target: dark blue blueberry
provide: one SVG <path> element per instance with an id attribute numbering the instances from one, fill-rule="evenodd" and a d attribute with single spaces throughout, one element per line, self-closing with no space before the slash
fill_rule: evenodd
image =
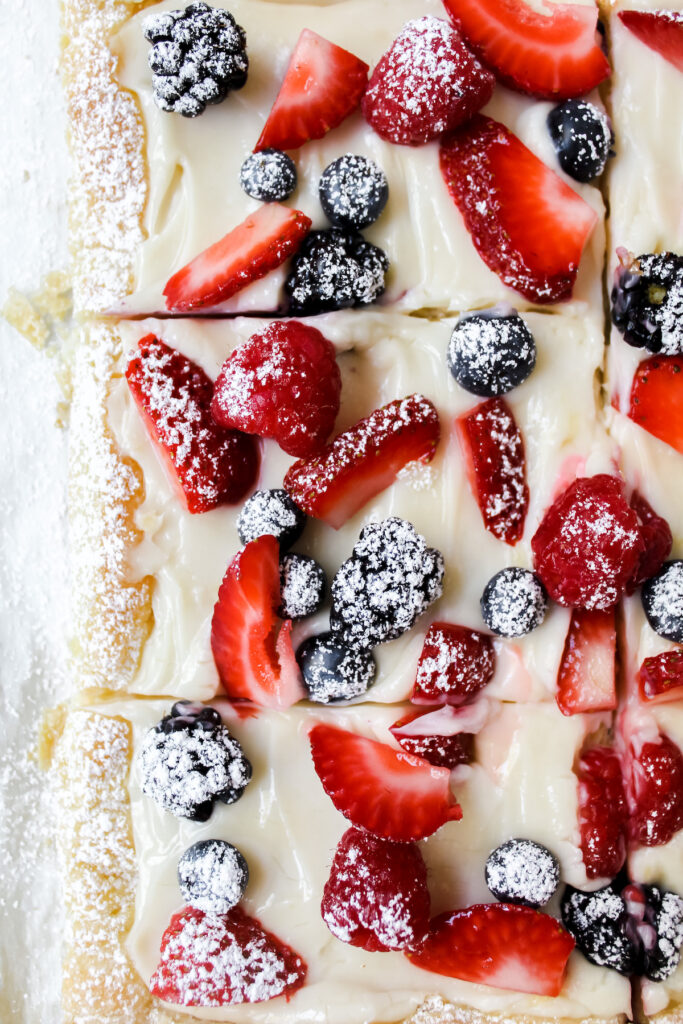
<path id="1" fill-rule="evenodd" d="M 562 898 L 561 909 L 563 923 L 576 942 L 578 948 L 590 962 L 598 966 L 610 968 L 624 975 L 630 975 L 638 970 L 640 962 L 640 951 L 632 936 L 632 930 L 625 901 L 613 885 L 593 892 L 584 892 L 567 885 Z"/>
<path id="2" fill-rule="evenodd" d="M 552 109 L 548 114 L 547 125 L 561 168 L 572 178 L 583 183 L 590 182 L 603 172 L 613 141 L 612 131 L 607 115 L 591 103 L 580 99 L 569 99 Z"/>
<path id="3" fill-rule="evenodd" d="M 207 839 L 196 843 L 187 849 L 179 860 L 177 873 L 181 894 L 186 904 L 209 914 L 224 915 L 240 902 L 248 885 L 249 873 L 247 862 L 242 853 L 229 843 L 221 840 Z"/>
<path id="4" fill-rule="evenodd" d="M 486 884 L 495 897 L 504 902 L 519 904 L 537 908 L 543 906 L 550 900 L 557 888 L 560 877 L 560 867 L 556 858 L 546 847 L 527 839 L 511 839 L 494 850 L 488 857 L 485 867 Z"/>
<path id="5" fill-rule="evenodd" d="M 358 307 L 374 303 L 384 291 L 389 262 L 384 252 L 364 239 L 359 233 L 333 228 L 310 232 L 293 258 L 290 273 L 285 282 L 285 291 L 289 298 L 289 314 L 298 316 L 310 315 L 347 308 Z"/>
<path id="6" fill-rule="evenodd" d="M 486 585 L 480 602 L 482 614 L 486 624 L 493 633 L 509 638 L 520 637 L 540 626 L 546 614 L 548 598 L 546 590 L 538 576 L 529 570 L 511 567 L 502 570 L 493 576 Z"/>
<path id="7" fill-rule="evenodd" d="M 670 252 L 633 257 L 620 251 L 620 263 L 615 272 L 611 298 L 611 314 L 613 322 L 629 345 L 656 353 L 675 355 L 683 354 L 683 256 Z"/>
<path id="8" fill-rule="evenodd" d="M 237 523 L 238 536 L 244 545 L 265 534 L 273 535 L 279 542 L 281 550 L 287 550 L 300 537 L 306 522 L 306 515 L 296 504 L 285 489 L 274 489 L 255 491 L 244 505 L 240 513 Z"/>
<path id="9" fill-rule="evenodd" d="M 311 557 L 291 553 L 283 556 L 280 561 L 281 603 L 278 613 L 281 618 L 294 620 L 306 618 L 316 613 L 322 605 L 326 589 L 326 577 L 323 567 Z"/>
<path id="10" fill-rule="evenodd" d="M 319 197 L 325 215 L 334 226 L 359 230 L 373 223 L 379 217 L 387 203 L 389 192 L 387 179 L 381 168 L 366 157 L 347 154 L 328 165 L 321 177 L 319 185 Z"/>
<path id="11" fill-rule="evenodd" d="M 296 657 L 301 669 L 305 686 L 312 701 L 325 704 L 353 699 L 365 693 L 375 680 L 376 666 L 371 652 L 346 646 L 335 634 L 329 632 L 308 638 L 299 647 Z"/>
<path id="12" fill-rule="evenodd" d="M 653 630 L 661 636 L 676 643 L 683 643 L 683 560 L 673 560 L 665 563 L 656 575 L 644 583 L 641 592 L 642 605 L 649 623 Z"/>
<path id="13" fill-rule="evenodd" d="M 536 360 L 536 346 L 532 335 L 524 321 L 514 310 L 493 309 L 468 315 L 459 320 L 452 332 L 447 352 L 447 360 L 450 371 L 457 382 L 467 391 L 481 397 L 496 397 L 507 393 L 525 381 L 534 369 Z"/>
<path id="14" fill-rule="evenodd" d="M 274 149 L 265 149 L 259 152 L 253 153 L 243 162 L 240 172 L 240 185 L 247 195 L 264 202 L 283 201 L 290 197 L 297 187 L 297 171 L 293 160 L 284 152 Z"/>

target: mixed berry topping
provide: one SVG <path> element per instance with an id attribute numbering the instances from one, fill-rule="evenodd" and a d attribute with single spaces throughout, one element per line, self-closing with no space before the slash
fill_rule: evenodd
<path id="1" fill-rule="evenodd" d="M 296 655 L 309 699 L 315 702 L 324 704 L 350 700 L 363 695 L 375 681 L 376 665 L 371 651 L 348 646 L 334 633 L 328 632 L 310 637 L 301 644 Z"/>
<path id="2" fill-rule="evenodd" d="M 561 168 L 576 181 L 588 183 L 603 173 L 613 141 L 613 136 L 609 120 L 605 113 L 593 104 L 584 100 L 570 99 L 552 109 L 548 114 L 547 125 Z"/>
<path id="3" fill-rule="evenodd" d="M 468 392 L 486 398 L 497 397 L 507 393 L 524 382 L 534 370 L 536 359 L 536 346 L 532 335 L 523 319 L 513 309 L 495 308 L 461 317 L 452 332 L 447 352 L 448 367 L 455 380 Z"/>
<path id="4" fill-rule="evenodd" d="M 417 669 L 415 684 L 410 698 L 413 703 L 422 704 L 446 703 L 458 706 L 471 699 L 492 679 L 495 667 L 495 654 L 491 638 L 481 632 L 458 625 L 445 622 L 433 622 L 426 634 Z"/>
<path id="5" fill-rule="evenodd" d="M 278 540 L 281 550 L 287 550 L 299 539 L 306 523 L 306 515 L 296 504 L 285 489 L 256 490 L 245 503 L 242 508 L 237 521 L 237 529 L 240 540 L 244 545 L 265 534 L 270 534 Z"/>
<path id="6" fill-rule="evenodd" d="M 385 275 L 389 268 L 389 262 L 384 252 L 355 232 L 336 228 L 327 230 L 312 231 L 299 250 L 292 263 L 292 268 L 285 282 L 285 290 L 290 302 L 289 313 L 294 316 L 312 315 L 324 312 L 373 304 L 385 290 Z"/>
<path id="7" fill-rule="evenodd" d="M 449 732 L 454 722 L 448 715 L 442 725 L 437 725 L 434 721 L 435 716 L 432 710 L 411 712 L 390 726 L 390 732 L 403 750 L 437 767 L 447 768 L 451 770 L 462 764 L 469 764 L 474 758 L 474 733 L 465 731 Z M 437 713 L 441 716 L 443 712 L 439 709 Z M 425 720 L 424 726 L 421 720 Z"/>
<path id="8" fill-rule="evenodd" d="M 341 381 L 334 345 L 314 327 L 295 321 L 273 321 L 260 333 L 254 334 L 234 350 L 223 365 L 215 385 L 211 409 L 214 419 L 224 427 L 231 427 L 277 441 L 284 451 L 296 457 L 308 457 L 320 451 L 332 430 L 339 409 Z"/>
<path id="9" fill-rule="evenodd" d="M 319 185 L 319 198 L 325 215 L 332 224 L 341 228 L 360 230 L 376 221 L 386 206 L 389 194 L 388 182 L 383 171 L 374 161 L 362 156 L 347 154 L 330 163 L 322 174 Z"/>
<path id="10" fill-rule="evenodd" d="M 615 272 L 611 298 L 613 322 L 629 345 L 668 355 L 679 355 L 683 353 L 683 256 L 670 252 L 637 256 L 618 249 L 620 263 Z"/>
<path id="11" fill-rule="evenodd" d="M 542 582 L 534 572 L 518 567 L 508 567 L 495 574 L 486 585 L 480 601 L 482 615 L 487 626 L 495 634 L 509 638 L 521 637 L 536 629 L 543 622 L 547 609 L 548 596 Z"/>
<path id="12" fill-rule="evenodd" d="M 326 579 L 324 570 L 320 564 L 310 557 L 292 553 L 287 553 L 280 559 L 281 602 L 278 611 L 280 618 L 294 620 L 306 618 L 316 613 L 322 605 L 326 588 Z"/>
<path id="13" fill-rule="evenodd" d="M 578 948 L 589 961 L 597 966 L 610 968 L 625 976 L 635 973 L 638 967 L 638 948 L 631 936 L 626 903 L 615 887 L 611 885 L 593 892 L 584 892 L 567 885 L 561 903 L 562 922 L 575 940 Z"/>
<path id="14" fill-rule="evenodd" d="M 491 98 L 495 82 L 493 75 L 480 64 L 454 29 L 445 21 L 428 15 L 408 22 L 375 67 L 362 102 L 364 117 L 379 135 L 391 142 L 407 145 L 423 144 L 464 123 Z"/>
<path id="15" fill-rule="evenodd" d="M 239 743 L 222 724 L 218 712 L 201 704 L 181 701 L 173 705 L 170 715 L 163 718 L 144 738 L 138 758 L 143 793 L 153 799 L 160 807 L 176 816 L 198 821 L 209 820 L 216 800 L 229 804 L 240 798 L 252 776 L 252 768 Z"/>
<path id="16" fill-rule="evenodd" d="M 441 595 L 444 570 L 443 556 L 436 550 L 428 547 L 425 540 L 410 523 L 397 517 L 391 517 L 378 523 L 371 523 L 363 529 L 350 557 L 336 573 L 331 586 L 332 606 L 330 621 L 332 631 L 345 642 L 353 646 L 367 649 L 399 637 L 413 626 L 418 617 Z"/>
<path id="17" fill-rule="evenodd" d="M 414 843 L 399 843 L 379 839 L 355 827 L 344 833 L 337 847 L 328 880 L 325 885 L 321 908 L 322 917 L 333 935 L 338 939 L 371 952 L 407 949 L 419 945 L 429 926 L 430 897 L 427 885 L 427 870 L 418 846 Z"/>
<path id="18" fill-rule="evenodd" d="M 560 867 L 557 858 L 545 847 L 528 839 L 511 839 L 495 849 L 488 857 L 485 867 L 486 885 L 499 901 L 539 908 L 548 902 L 556 891 L 560 878 Z"/>
<path id="19" fill-rule="evenodd" d="M 178 861 L 178 882 L 184 902 L 189 906 L 209 914 L 225 914 L 240 902 L 248 884 L 249 874 L 247 862 L 241 852 L 229 843 L 218 839 L 209 839 L 197 842 L 187 849 Z"/>
<path id="20" fill-rule="evenodd" d="M 643 585 L 641 593 L 642 604 L 649 623 L 653 630 L 666 639 L 679 643 L 683 643 L 683 560 L 673 560 L 664 564 L 658 573 Z"/>
<path id="21" fill-rule="evenodd" d="M 264 202 L 281 202 L 289 198 L 297 188 L 297 171 L 294 162 L 286 153 L 276 149 L 265 149 L 260 152 L 250 154 L 243 163 L 240 170 L 240 184 L 245 193 L 251 197 Z"/>
<path id="22" fill-rule="evenodd" d="M 565 716 L 595 711 L 613 710 L 617 707 L 616 686 L 616 626 L 614 609 L 599 610 L 573 609 L 558 672 L 556 698 L 558 706 Z"/>
<path id="23" fill-rule="evenodd" d="M 609 747 L 601 746 L 588 749 L 581 756 L 577 770 L 578 786 L 580 845 L 588 879 L 604 878 L 613 879 L 623 867 L 626 857 L 626 845 L 629 815 L 620 760 L 615 751 Z"/>
<path id="24" fill-rule="evenodd" d="M 157 106 L 164 111 L 179 113 L 187 117 L 194 117 L 202 113 L 208 104 L 216 104 L 224 100 L 228 92 L 242 88 L 247 79 L 248 67 L 245 33 L 228 11 L 214 8 L 203 2 L 194 2 L 182 10 L 167 11 L 146 17 L 143 23 L 143 32 L 146 39 L 153 44 L 149 54 L 149 66 L 153 73 L 153 94 Z"/>
<path id="25" fill-rule="evenodd" d="M 632 745 L 628 754 L 625 768 L 630 815 L 629 820 L 630 836 L 635 843 L 645 846 L 659 846 L 668 843 L 683 826 L 683 753 L 676 743 L 666 735 L 660 735 L 657 739 L 643 742 L 638 750 Z"/>
<path id="26" fill-rule="evenodd" d="M 677 649 L 663 652 L 655 656 L 649 657 L 644 660 L 638 672 L 639 693 L 642 700 L 657 704 L 672 701 L 683 700 L 683 650 Z"/>

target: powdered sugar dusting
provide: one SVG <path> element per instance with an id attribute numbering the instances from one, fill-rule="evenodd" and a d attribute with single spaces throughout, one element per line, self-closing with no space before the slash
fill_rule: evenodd
<path id="1" fill-rule="evenodd" d="M 644 607 L 650 624 L 655 631 L 663 636 L 679 642 L 683 639 L 683 560 L 675 560 L 666 564 L 658 574 L 645 584 L 642 595 Z"/>
<path id="2" fill-rule="evenodd" d="M 503 901 L 513 902 L 535 907 L 541 907 L 549 901 L 559 884 L 560 872 L 559 863 L 549 850 L 533 841 L 525 839 L 513 839 L 503 844 L 491 853 L 486 862 L 486 883 L 495 896 Z"/>

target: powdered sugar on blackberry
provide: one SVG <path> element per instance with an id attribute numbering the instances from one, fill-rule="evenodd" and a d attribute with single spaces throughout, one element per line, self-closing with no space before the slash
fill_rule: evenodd
<path id="1" fill-rule="evenodd" d="M 656 350 L 669 355 L 680 355 L 683 351 L 683 257 L 670 253 L 650 254 L 639 257 L 638 261 L 641 271 L 651 282 L 649 290 L 650 300 L 647 310 L 652 322 L 652 330 L 658 332 L 660 336 Z M 677 16 L 683 19 L 683 15 Z"/>
<path id="2" fill-rule="evenodd" d="M 372 304 L 379 298 L 385 287 L 385 275 L 389 268 L 389 261 L 381 249 L 364 240 L 360 235 L 334 228 L 328 231 L 311 231 L 292 260 L 292 269 L 285 283 L 285 290 L 290 298 L 290 314 L 302 315 Z"/>
<path id="3" fill-rule="evenodd" d="M 657 913 L 656 926 L 657 937 L 656 944 L 656 954 L 657 966 L 655 970 L 651 970 L 648 975 L 652 980 L 661 981 L 669 977 L 677 967 L 680 961 L 683 942 L 683 898 L 674 892 L 664 892 L 661 899 L 661 903 Z"/>
<path id="4" fill-rule="evenodd" d="M 301 619 L 314 614 L 321 606 L 325 590 L 325 577 L 324 570 L 314 559 L 296 554 L 287 554 L 281 559 L 280 566 L 281 592 L 281 617 L 287 619 Z"/>

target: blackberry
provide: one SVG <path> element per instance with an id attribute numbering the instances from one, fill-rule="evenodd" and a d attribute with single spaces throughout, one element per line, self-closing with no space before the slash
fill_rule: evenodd
<path id="1" fill-rule="evenodd" d="M 653 932 L 641 928 L 644 950 L 644 973 L 651 981 L 665 981 L 676 969 L 680 961 L 683 942 L 683 898 L 675 893 L 665 891 L 655 886 L 644 886 L 646 903 L 644 919 L 647 924 L 651 924 Z"/>
<path id="2" fill-rule="evenodd" d="M 626 903 L 615 887 L 611 885 L 593 892 L 584 892 L 567 885 L 562 898 L 561 911 L 563 923 L 576 942 L 577 946 L 589 961 L 598 966 L 611 968 L 624 975 L 636 974 L 640 961 L 638 943 L 634 940 Z"/>
<path id="3" fill-rule="evenodd" d="M 239 743 L 222 724 L 218 712 L 199 703 L 182 701 L 174 704 L 170 715 L 163 718 L 144 738 L 138 758 L 143 793 L 174 815 L 196 821 L 207 821 L 211 815 L 215 799 L 230 804 L 239 799 L 251 778 L 252 768 Z"/>
<path id="4" fill-rule="evenodd" d="M 278 614 L 281 618 L 294 620 L 308 617 L 316 613 L 322 605 L 326 588 L 326 580 L 324 568 L 312 558 L 297 554 L 285 554 L 280 563 L 281 603 Z"/>
<path id="5" fill-rule="evenodd" d="M 177 876 L 182 897 L 186 904 L 209 914 L 224 915 L 242 900 L 249 878 L 248 864 L 240 851 L 227 842 L 215 839 L 208 839 L 196 843 L 187 849 L 178 862 Z"/>
<path id="6" fill-rule="evenodd" d="M 304 684 L 312 701 L 325 704 L 353 699 L 365 693 L 375 680 L 376 666 L 371 652 L 347 646 L 333 633 L 329 632 L 310 637 L 302 643 L 297 652 L 296 657 L 302 672 Z"/>
<path id="7" fill-rule="evenodd" d="M 289 314 L 294 315 L 309 315 L 346 308 L 363 306 L 375 302 L 385 289 L 385 275 L 389 267 L 389 261 L 382 250 L 368 242 L 358 233 L 333 228 L 310 232 L 293 258 L 291 271 L 285 283 L 285 290 L 290 299 Z"/>
<path id="8" fill-rule="evenodd" d="M 683 560 L 673 560 L 665 563 L 657 574 L 643 584 L 641 592 L 641 601 L 650 626 L 658 635 L 677 643 L 683 643 Z"/>
<path id="9" fill-rule="evenodd" d="M 337 571 L 331 587 L 332 603 L 330 622 L 333 633 L 343 642 L 353 647 L 366 649 L 397 638 L 412 627 L 419 616 L 441 595 L 445 563 L 440 552 L 429 547 L 410 523 L 395 516 L 378 523 L 371 523 L 363 529 L 350 557 Z"/>
<path id="10" fill-rule="evenodd" d="M 502 570 L 491 578 L 485 588 L 480 602 L 482 614 L 486 624 L 493 633 L 509 638 L 521 637 L 541 625 L 546 613 L 548 597 L 545 588 L 537 575 L 529 570 L 511 567 Z"/>
<path id="11" fill-rule="evenodd" d="M 274 149 L 265 149 L 259 152 L 253 153 L 243 162 L 240 172 L 240 184 L 245 193 L 253 198 L 264 202 L 283 201 L 290 197 L 297 187 L 297 171 L 293 160 L 284 152 Z"/>
<path id="12" fill-rule="evenodd" d="M 307 516 L 284 489 L 272 489 L 255 491 L 244 505 L 238 518 L 237 527 L 239 538 L 244 545 L 265 534 L 271 534 L 279 541 L 281 550 L 285 550 L 293 545 L 303 532 Z"/>
<path id="13" fill-rule="evenodd" d="M 325 215 L 332 224 L 342 228 L 359 229 L 369 226 L 379 217 L 387 203 L 389 192 L 387 179 L 381 168 L 366 157 L 347 154 L 328 165 L 321 177 L 319 185 L 319 198 Z"/>
<path id="14" fill-rule="evenodd" d="M 546 847 L 527 839 L 511 839 L 500 846 L 491 853 L 486 861 L 485 872 L 486 884 L 495 897 L 501 901 L 540 908 L 550 900 L 557 888 L 560 877 L 560 868 L 557 859 Z"/>
<path id="15" fill-rule="evenodd" d="M 246 35 L 230 13 L 201 2 L 195 2 L 185 8 L 148 16 L 143 23 L 143 32 L 146 39 L 153 44 L 149 54 L 149 65 L 153 75 L 153 88 L 155 103 L 164 111 L 179 113 L 186 117 L 194 117 L 202 113 L 208 104 L 216 104 L 224 100 L 229 91 L 240 89 L 247 81 L 248 61 L 246 53 Z"/>
<path id="16" fill-rule="evenodd" d="M 536 360 L 536 347 L 533 337 L 526 324 L 516 311 L 495 308 L 462 317 L 453 329 L 447 352 L 447 363 L 452 376 L 468 392 L 483 397 L 495 397 L 505 394 L 525 381 L 534 369 Z"/>
<path id="17" fill-rule="evenodd" d="M 574 180 L 587 183 L 602 174 L 613 143 L 613 133 L 607 115 L 591 103 L 580 99 L 569 99 L 555 107 L 548 114 L 547 127 L 561 167 Z"/>
<path id="18" fill-rule="evenodd" d="M 629 345 L 656 353 L 675 355 L 683 354 L 683 256 L 670 252 L 642 255 L 636 258 L 619 250 L 620 264 L 615 272 L 611 298 L 613 322 Z"/>

